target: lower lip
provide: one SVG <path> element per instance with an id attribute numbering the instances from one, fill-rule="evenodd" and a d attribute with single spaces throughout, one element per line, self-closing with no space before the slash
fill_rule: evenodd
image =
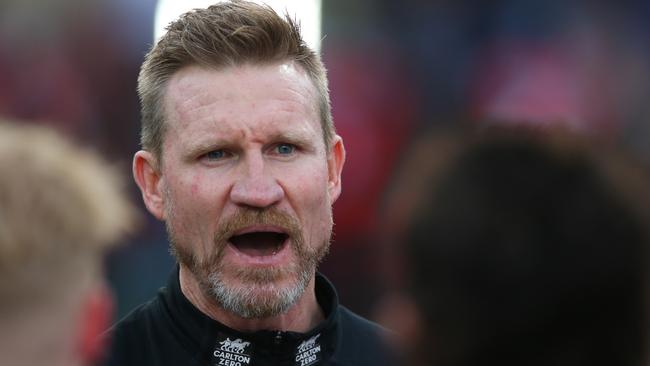
<path id="1" fill-rule="evenodd" d="M 291 246 L 289 242 L 290 238 L 287 238 L 278 251 L 274 254 L 263 256 L 252 256 L 238 250 L 235 246 L 230 243 L 226 246 L 225 256 L 230 258 L 227 260 L 231 263 L 237 263 L 247 265 L 264 265 L 268 266 L 273 265 L 279 265 L 287 262 L 291 254 Z"/>

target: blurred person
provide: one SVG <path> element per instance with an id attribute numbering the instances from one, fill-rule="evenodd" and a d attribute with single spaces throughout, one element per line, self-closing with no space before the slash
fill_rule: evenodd
<path id="1" fill-rule="evenodd" d="M 648 196 L 646 171 L 604 145 L 596 146 L 561 132 L 548 131 L 537 135 L 527 132 L 493 131 L 467 140 L 442 138 L 419 145 L 411 153 L 388 205 L 399 226 L 406 227 L 404 247 L 392 247 L 391 263 L 400 255 L 400 266 L 394 274 L 402 276 L 394 285 L 406 288 L 402 293 L 396 292 L 385 302 L 382 317 L 398 331 L 410 365 L 480 365 L 647 365 L 648 335 Z"/>
<path id="2" fill-rule="evenodd" d="M 342 139 L 333 131 L 326 73 L 319 56 L 306 46 L 292 18 L 281 18 L 271 8 L 244 1 L 231 1 L 186 13 L 168 27 L 168 31 L 147 55 L 138 80 L 142 112 L 141 150 L 134 155 L 133 173 L 149 213 L 165 222 L 178 267 L 155 299 L 138 307 L 112 329 L 114 339 L 109 365 L 380 365 L 390 363 L 382 338 L 383 329 L 340 306 L 334 286 L 315 270 L 328 250 L 332 231 L 332 205 L 341 193 L 341 171 L 346 157 Z"/>
<path id="3" fill-rule="evenodd" d="M 135 212 L 120 188 L 118 175 L 99 157 L 72 144 L 45 127 L 21 126 L 0 120 L 0 364 L 13 366 L 46 364 L 51 365 L 89 365 L 98 360 L 102 350 L 99 336 L 110 323 L 112 303 L 102 275 L 102 261 L 104 253 L 132 227 Z"/>

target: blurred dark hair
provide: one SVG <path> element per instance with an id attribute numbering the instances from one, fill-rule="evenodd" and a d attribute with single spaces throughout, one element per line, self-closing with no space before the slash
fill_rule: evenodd
<path id="1" fill-rule="evenodd" d="M 596 149 L 587 143 L 562 133 L 538 134 L 492 131 L 449 149 L 439 174 L 424 174 L 424 182 L 419 182 L 421 196 L 416 205 L 408 233 L 406 256 L 407 280 L 423 315 L 425 333 L 418 357 L 431 365 L 642 365 L 647 352 L 646 281 L 648 241 L 644 203 L 648 203 L 645 191 L 636 189 L 648 184 L 641 169 L 614 154 Z M 419 161 L 425 172 L 427 163 Z"/>

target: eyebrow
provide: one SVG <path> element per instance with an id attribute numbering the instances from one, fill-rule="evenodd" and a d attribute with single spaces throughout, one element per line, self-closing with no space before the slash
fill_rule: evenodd
<path id="1" fill-rule="evenodd" d="M 315 151 L 316 147 L 316 141 L 311 141 L 309 136 L 304 133 L 292 131 L 287 132 L 281 132 L 270 136 L 269 139 L 270 142 L 284 142 L 296 145 L 304 150 L 311 151 Z"/>
<path id="2" fill-rule="evenodd" d="M 217 138 L 218 139 L 194 142 L 184 150 L 184 157 L 187 159 L 191 159 L 213 150 L 220 149 L 226 149 L 233 148 L 237 145 L 237 141 L 230 141 L 225 139 Z M 269 144 L 280 142 L 284 142 L 296 145 L 308 151 L 312 151 L 316 149 L 316 145 L 305 133 L 293 131 L 285 131 L 272 134 L 266 138 Z"/>
<path id="3" fill-rule="evenodd" d="M 193 159 L 196 157 L 213 150 L 227 148 L 233 145 L 225 140 L 221 139 L 214 140 L 207 140 L 195 142 L 191 142 L 193 143 L 182 151 L 185 159 Z"/>
<path id="4" fill-rule="evenodd" d="M 304 134 L 304 133 L 292 131 L 288 131 L 284 132 L 281 132 L 270 135 L 269 139 L 272 141 L 283 141 L 299 143 L 308 143 L 309 137 Z"/>

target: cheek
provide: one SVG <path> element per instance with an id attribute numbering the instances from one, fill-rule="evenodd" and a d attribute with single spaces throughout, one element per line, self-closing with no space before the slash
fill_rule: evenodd
<path id="1" fill-rule="evenodd" d="M 308 173 L 294 178 L 296 183 L 293 189 L 293 197 L 291 197 L 295 208 L 302 220 L 308 238 L 312 236 L 319 237 L 328 233 L 331 229 L 331 202 L 328 191 L 327 176 L 327 169 L 311 169 Z"/>
<path id="2" fill-rule="evenodd" d="M 299 200 L 304 208 L 316 209 L 323 206 L 328 206 L 330 201 L 327 189 L 327 179 L 328 177 L 326 167 L 315 164 L 309 167 L 312 169 L 304 169 L 293 174 L 291 180 L 294 183 L 288 182 L 293 185 L 292 189 L 296 200 Z"/>
<path id="3" fill-rule="evenodd" d="M 200 244 L 203 247 L 210 246 L 212 236 L 214 235 L 215 225 L 219 209 L 217 196 L 219 192 L 215 192 L 214 188 L 205 185 L 206 180 L 202 175 L 198 175 L 185 180 L 171 180 L 168 192 L 169 209 L 168 224 L 172 226 L 177 241 L 186 246 L 189 245 L 196 247 Z"/>
<path id="4" fill-rule="evenodd" d="M 191 193 L 193 197 L 197 196 L 199 192 L 200 182 L 199 182 L 195 180 L 191 184 Z"/>
<path id="5" fill-rule="evenodd" d="M 202 212 L 208 207 L 207 202 L 210 202 L 207 198 L 211 193 L 203 183 L 204 179 L 200 176 L 196 176 L 189 179 L 178 179 L 170 181 L 168 193 L 172 208 L 176 214 L 194 214 L 198 212 Z"/>

